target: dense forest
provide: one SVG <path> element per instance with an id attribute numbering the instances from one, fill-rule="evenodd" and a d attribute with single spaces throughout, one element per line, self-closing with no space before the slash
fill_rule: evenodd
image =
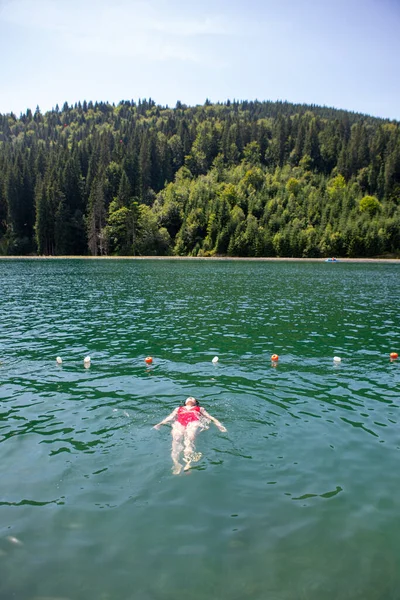
<path id="1" fill-rule="evenodd" d="M 174 108 L 158 106 L 152 99 L 137 102 L 123 101 L 118 104 L 84 102 L 42 113 L 39 108 L 16 117 L 13 113 L 0 116 L 0 255 L 101 255 L 276 256 L 300 257 L 400 255 L 400 128 L 398 122 L 323 107 L 277 102 L 229 102 L 190 107 L 178 102 Z"/>

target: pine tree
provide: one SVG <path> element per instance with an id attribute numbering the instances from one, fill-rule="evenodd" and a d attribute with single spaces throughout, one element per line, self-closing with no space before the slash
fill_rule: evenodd
<path id="1" fill-rule="evenodd" d="M 131 204 L 132 192 L 128 177 L 124 171 L 122 171 L 118 192 L 117 199 L 117 204 L 119 208 L 123 207 L 127 207 Z"/>
<path id="2" fill-rule="evenodd" d="M 88 245 L 90 253 L 94 256 L 102 255 L 105 254 L 104 237 L 103 230 L 105 226 L 106 213 L 105 208 L 103 185 L 103 180 L 99 177 L 94 180 L 90 193 L 87 222 Z"/>

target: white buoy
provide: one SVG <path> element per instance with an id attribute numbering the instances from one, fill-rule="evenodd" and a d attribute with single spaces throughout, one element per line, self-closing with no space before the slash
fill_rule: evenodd
<path id="1" fill-rule="evenodd" d="M 86 356 L 84 359 L 84 366 L 85 368 L 89 368 L 91 364 L 91 360 L 90 356 Z"/>
<path id="2" fill-rule="evenodd" d="M 218 363 L 219 360 L 218 356 L 216 356 L 212 359 L 212 363 L 214 363 L 214 364 Z"/>
<path id="3" fill-rule="evenodd" d="M 341 361 L 341 357 L 335 356 L 334 355 L 333 361 L 337 363 L 340 363 Z"/>
<path id="4" fill-rule="evenodd" d="M 57 356 L 56 359 L 57 364 L 62 364 L 62 358 L 59 356 Z"/>

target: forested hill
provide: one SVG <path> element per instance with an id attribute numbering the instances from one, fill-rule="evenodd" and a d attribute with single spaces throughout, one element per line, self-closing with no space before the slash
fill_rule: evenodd
<path id="1" fill-rule="evenodd" d="M 117 104 L 84 102 L 45 113 L 28 111 L 18 118 L 14 114 L 0 115 L 0 254 L 182 255 L 199 256 L 292 256 L 299 257 L 400 255 L 400 123 L 334 109 L 278 102 L 230 102 L 189 107 L 179 102 L 173 109 L 156 105 L 151 99 L 137 102 L 124 101 Z"/>

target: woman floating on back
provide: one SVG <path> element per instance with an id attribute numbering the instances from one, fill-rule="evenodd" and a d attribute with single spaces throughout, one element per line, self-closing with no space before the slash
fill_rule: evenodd
<path id="1" fill-rule="evenodd" d="M 179 474 L 183 466 L 179 461 L 180 454 L 183 450 L 183 459 L 186 464 L 183 470 L 189 470 L 192 462 L 198 461 L 201 457 L 201 453 L 196 453 L 194 443 L 196 434 L 208 421 L 212 421 L 219 429 L 222 432 L 227 432 L 226 428 L 216 419 L 209 414 L 203 407 L 200 407 L 198 401 L 192 397 L 188 397 L 184 405 L 177 408 L 161 422 L 153 427 L 158 430 L 164 424 L 174 421 L 172 428 L 172 446 L 171 457 L 174 465 L 173 470 L 173 474 Z"/>

